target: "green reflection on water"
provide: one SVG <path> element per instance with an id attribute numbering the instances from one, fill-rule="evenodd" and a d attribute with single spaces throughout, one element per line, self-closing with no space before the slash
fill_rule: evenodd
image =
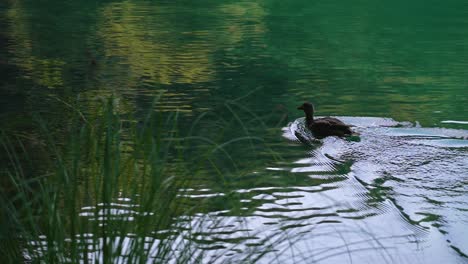
<path id="1" fill-rule="evenodd" d="M 165 111 L 202 112 L 220 101 L 235 98 L 257 89 L 254 96 L 243 102 L 255 111 L 266 112 L 280 103 L 290 108 L 304 100 L 315 100 L 321 114 L 389 116 L 399 120 L 417 121 L 432 126 L 444 119 L 464 119 L 466 112 L 466 60 L 468 53 L 464 47 L 468 41 L 467 22 L 464 18 L 467 11 L 464 1 L 450 1 L 442 6 L 435 3 L 419 8 L 418 3 L 404 4 L 399 2 L 385 5 L 368 1 L 353 3 L 311 2 L 280 3 L 276 1 L 179 3 L 136 1 L 105 2 L 98 4 L 87 1 L 77 4 L 70 2 L 57 2 L 46 5 L 31 1 L 12 1 L 1 10 L 5 14 L 6 30 L 2 33 L 7 39 L 7 63 L 22 70 L 23 78 L 31 80 L 34 86 L 34 101 L 51 95 L 45 88 L 61 88 L 52 95 L 71 99 L 79 93 L 83 99 L 83 109 L 93 107 L 91 98 L 112 92 L 129 101 L 130 111 L 159 91 L 165 90 L 165 102 L 157 108 Z M 33 101 L 35 111 L 45 107 Z M 17 88 L 30 91 L 30 87 L 24 85 Z"/>

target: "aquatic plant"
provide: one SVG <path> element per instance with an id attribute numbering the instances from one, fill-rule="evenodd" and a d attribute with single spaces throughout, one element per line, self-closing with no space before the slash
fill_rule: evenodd
<path id="1" fill-rule="evenodd" d="M 226 177 L 228 173 L 242 175 L 242 165 L 236 163 L 228 151 L 229 145 L 241 141 L 249 141 L 253 151 L 261 142 L 261 138 L 248 136 L 223 141 L 192 134 L 193 128 L 203 119 L 203 115 L 196 119 L 187 131 L 181 132 L 178 112 L 164 114 L 152 111 L 138 122 L 119 114 L 115 101 L 111 98 L 93 115 L 86 116 L 74 107 L 73 119 L 58 132 L 50 130 L 46 122 L 38 116 L 38 128 L 41 139 L 34 139 L 39 146 L 33 150 L 42 153 L 41 162 L 46 165 L 31 165 L 33 169 L 27 171 L 27 165 L 37 162 L 29 157 L 31 151 L 30 142 L 23 137 L 2 132 L 0 139 L 6 166 L 2 172 L 0 198 L 2 224 L 0 231 L 0 253 L 10 264 L 25 261 L 52 263 L 138 263 L 175 261 L 179 263 L 197 262 L 205 257 L 206 251 L 199 245 L 204 242 L 198 238 L 210 216 L 201 214 L 206 206 L 203 202 L 192 203 L 188 190 L 203 183 L 202 173 L 211 170 L 219 183 L 218 194 L 224 196 L 225 207 L 240 213 L 239 197 L 224 188 L 230 184 Z M 243 258 L 252 260 L 269 251 L 259 250 L 244 254 Z M 233 119 L 242 123 L 233 109 L 235 104 L 226 104 L 228 111 L 232 111 Z M 220 247 L 210 259 L 219 259 L 226 248 Z M 203 147 L 193 150 L 194 141 L 204 141 Z M 266 249 L 270 246 L 265 243 L 258 246 Z M 272 159 L 280 158 L 271 151 Z M 210 228 L 216 228 L 216 223 L 210 223 Z M 279 237 L 284 238 L 288 232 L 283 232 Z"/>

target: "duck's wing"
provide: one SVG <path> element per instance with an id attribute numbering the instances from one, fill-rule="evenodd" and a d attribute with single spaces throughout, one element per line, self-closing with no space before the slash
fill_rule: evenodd
<path id="1" fill-rule="evenodd" d="M 345 136 L 346 135 L 352 134 L 353 132 L 350 127 L 341 121 L 335 118 L 327 117 L 326 118 L 322 118 L 314 120 L 313 127 L 314 125 L 317 132 L 320 133 L 331 135 Z"/>
<path id="2" fill-rule="evenodd" d="M 325 126 L 333 127 L 338 128 L 345 128 L 349 129 L 350 126 L 344 123 L 338 119 L 336 118 L 330 117 L 327 117 L 323 118 L 315 119 L 314 122 L 315 124 L 319 124 Z"/>

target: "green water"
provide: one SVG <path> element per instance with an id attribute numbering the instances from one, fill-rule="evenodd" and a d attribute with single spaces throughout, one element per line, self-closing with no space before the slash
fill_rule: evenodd
<path id="1" fill-rule="evenodd" d="M 261 137 L 261 144 L 251 140 L 237 141 L 228 148 L 243 176 L 226 174 L 228 186 L 219 187 L 219 181 L 208 176 L 193 187 L 195 197 L 229 191 L 245 194 L 239 200 L 245 204 L 245 212 L 228 212 L 228 216 L 244 216 L 253 229 L 283 228 L 293 233 L 310 232 L 311 227 L 324 223 L 324 238 L 305 237 L 296 249 L 303 253 L 306 243 L 317 254 L 316 261 L 370 261 L 404 263 L 440 261 L 459 263 L 467 260 L 468 158 L 466 141 L 458 139 L 467 136 L 468 107 L 468 2 L 460 0 L 438 1 L 283 1 L 54 1 L 10 0 L 0 3 L 0 118 L 3 131 L 34 140 L 39 134 L 31 123 L 38 113 L 55 135 L 66 136 L 68 124 L 76 109 L 70 106 L 78 101 L 80 110 L 87 116 L 96 115 L 103 98 L 114 97 L 122 117 L 134 124 L 140 122 L 151 109 L 164 115 L 179 113 L 180 128 L 196 135 L 224 142 L 243 137 Z M 328 138 L 320 145 L 305 146 L 296 142 L 291 131 L 300 131 L 300 123 L 287 124 L 304 115 L 295 108 L 305 100 L 314 101 L 318 115 L 378 118 L 349 119 L 362 133 L 361 142 L 347 143 Z M 357 248 L 323 257 L 320 250 L 331 250 L 344 241 L 353 244 L 357 236 L 333 238 L 337 230 L 346 230 L 368 230 L 390 248 L 383 256 L 376 250 Z M 220 197 L 212 197 L 203 213 L 223 212 L 230 209 Z M 383 126 L 396 124 L 380 117 L 421 124 L 392 130 Z M 207 144 L 199 141 L 185 151 L 195 154 Z M 379 234 L 383 221 L 393 232 Z M 320 195 L 324 195 L 339 203 L 326 203 Z M 305 259 L 289 258 L 290 262 L 310 262 Z M 349 163 L 335 163 L 328 155 Z M 193 126 L 193 121 L 204 114 L 202 120 Z M 394 238 L 387 245 L 384 237 Z M 161 98 L 153 105 L 154 97 Z"/>

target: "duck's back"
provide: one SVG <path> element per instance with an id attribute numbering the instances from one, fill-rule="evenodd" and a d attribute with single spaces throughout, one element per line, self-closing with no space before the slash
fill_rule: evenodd
<path id="1" fill-rule="evenodd" d="M 338 136 L 342 137 L 343 136 L 350 135 L 353 133 L 349 126 L 336 118 L 328 117 L 323 118 L 315 119 L 309 127 L 313 133 L 315 137 L 320 138 L 331 136 Z"/>

